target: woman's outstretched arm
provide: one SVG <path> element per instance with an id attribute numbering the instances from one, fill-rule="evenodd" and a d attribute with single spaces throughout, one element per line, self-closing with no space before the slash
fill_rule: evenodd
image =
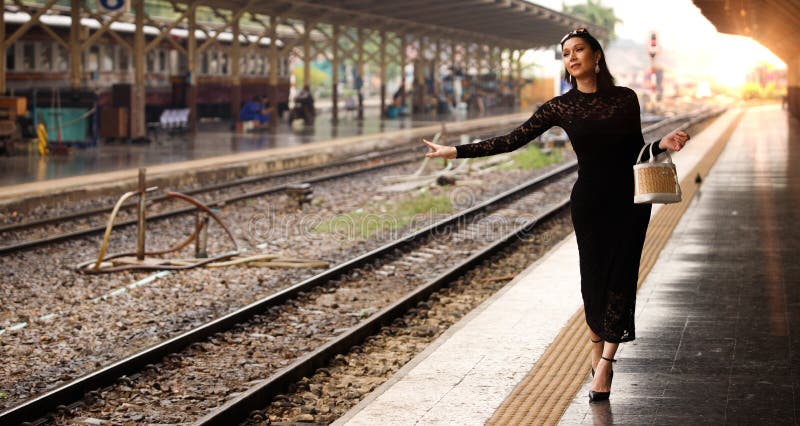
<path id="1" fill-rule="evenodd" d="M 491 138 L 475 143 L 460 145 L 453 147 L 435 144 L 422 140 L 433 150 L 425 155 L 429 157 L 454 158 L 464 158 L 488 156 L 512 151 L 518 149 L 537 137 L 556 124 L 556 115 L 551 100 L 542 105 L 527 121 L 507 134 Z"/>

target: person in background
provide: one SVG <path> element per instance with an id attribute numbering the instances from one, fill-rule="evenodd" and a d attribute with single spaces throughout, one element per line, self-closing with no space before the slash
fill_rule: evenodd
<path id="1" fill-rule="evenodd" d="M 257 122 L 259 126 L 263 125 L 269 121 L 269 113 L 265 108 L 261 97 L 257 95 L 252 98 L 252 100 L 245 102 L 240 111 L 239 119 L 243 122 Z"/>
<path id="2" fill-rule="evenodd" d="M 313 117 L 315 113 L 314 100 L 313 96 L 308 85 L 304 85 L 300 93 L 296 96 L 296 100 L 303 108 L 305 114 L 310 117 Z"/>

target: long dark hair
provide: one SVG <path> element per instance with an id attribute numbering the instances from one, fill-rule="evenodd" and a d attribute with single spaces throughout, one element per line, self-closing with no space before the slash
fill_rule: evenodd
<path id="1" fill-rule="evenodd" d="M 561 43 L 561 48 L 568 39 L 576 37 L 582 38 L 588 42 L 592 51 L 597 52 L 599 51 L 601 56 L 599 62 L 599 72 L 596 77 L 598 90 L 611 89 L 615 84 L 615 78 L 611 75 L 606 62 L 606 56 L 599 41 L 586 31 L 584 31 L 577 33 L 574 32 L 567 36 Z M 577 89 L 577 83 L 575 78 L 571 75 L 565 66 L 565 79 L 569 82 L 572 87 Z"/>

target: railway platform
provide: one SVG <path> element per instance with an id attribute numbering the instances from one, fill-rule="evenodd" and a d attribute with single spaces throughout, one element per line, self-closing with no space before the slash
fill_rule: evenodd
<path id="1" fill-rule="evenodd" d="M 76 149 L 70 156 L 40 158 L 38 153 L 14 157 L 0 157 L 0 188 L 0 206 L 29 201 L 33 203 L 46 197 L 68 197 L 73 193 L 83 196 L 94 191 L 124 192 L 135 185 L 138 167 L 147 167 L 148 182 L 161 186 L 185 185 L 200 180 L 223 180 L 319 164 L 368 152 L 414 138 L 431 137 L 445 124 L 450 137 L 458 138 L 460 133 L 468 133 L 481 128 L 517 125 L 529 116 L 530 112 L 498 107 L 479 115 L 418 115 L 396 119 L 382 119 L 377 109 L 366 109 L 364 121 L 344 115 L 334 124 L 327 112 L 319 115 L 312 126 L 291 126 L 284 122 L 277 124 L 276 129 L 242 133 L 232 132 L 228 122 L 204 123 L 195 135 L 187 133 L 170 135 L 164 132 L 149 144 L 104 143 L 94 148 Z"/>
<path id="2" fill-rule="evenodd" d="M 728 111 L 675 156 L 685 198 L 680 204 L 654 208 L 641 265 L 636 317 L 637 340 L 619 346 L 610 402 L 589 404 L 589 339 L 582 312 L 576 241 L 573 234 L 460 321 L 338 421 L 336 425 L 413 424 L 797 424 L 800 419 L 800 375 L 797 346 L 800 321 L 800 265 L 794 260 L 800 240 L 800 173 L 793 165 L 800 161 L 799 122 L 775 105 Z"/>

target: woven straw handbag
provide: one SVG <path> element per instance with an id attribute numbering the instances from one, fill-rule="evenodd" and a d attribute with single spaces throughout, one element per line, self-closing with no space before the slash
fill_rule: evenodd
<path id="1" fill-rule="evenodd" d="M 635 185 L 634 199 L 634 203 L 640 204 L 647 203 L 676 203 L 681 201 L 681 190 L 679 184 L 675 166 L 668 151 L 666 151 L 666 162 L 656 162 L 652 150 L 652 142 L 649 146 L 650 159 L 646 162 L 642 162 L 642 156 L 647 145 L 643 146 L 638 156 L 636 164 L 633 167 Z"/>

